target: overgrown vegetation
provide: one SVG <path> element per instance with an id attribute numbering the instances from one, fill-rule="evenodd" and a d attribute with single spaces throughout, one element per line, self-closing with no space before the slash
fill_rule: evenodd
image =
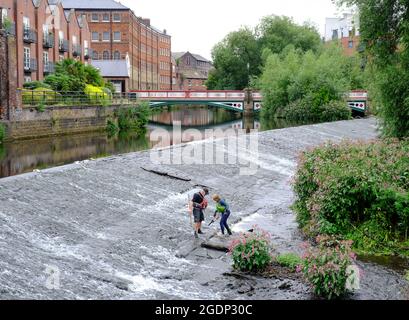
<path id="1" fill-rule="evenodd" d="M 408 24 L 409 18 L 409 2 L 401 0 L 382 1 L 366 0 L 340 0 L 335 1 L 342 4 L 355 5 L 359 11 L 360 21 L 360 40 L 365 49 L 365 55 L 368 61 L 369 79 L 370 86 L 368 88 L 382 120 L 382 128 L 385 136 L 403 138 L 409 136 L 409 32 Z"/>
<path id="2" fill-rule="evenodd" d="M 109 120 L 107 124 L 107 130 L 110 134 L 114 134 L 118 132 L 126 132 L 131 131 L 141 135 L 146 132 L 146 125 L 148 124 L 151 113 L 151 110 L 147 102 L 141 102 L 139 105 L 131 108 L 122 108 L 115 112 L 115 116 L 117 119 L 117 125 L 113 120 Z"/>
<path id="3" fill-rule="evenodd" d="M 279 255 L 275 258 L 278 264 L 284 267 L 288 268 L 292 271 L 296 271 L 296 268 L 302 264 L 303 263 L 303 259 L 296 254 L 292 253 L 284 253 L 286 254 L 281 254 Z"/>
<path id="4" fill-rule="evenodd" d="M 259 85 L 263 93 L 263 115 L 284 117 L 290 119 L 301 119 L 319 121 L 328 121 L 349 119 L 351 114 L 344 97 L 345 93 L 352 89 L 352 82 L 357 86 L 363 86 L 363 81 L 359 72 L 353 72 L 354 64 L 350 62 L 356 58 L 343 56 L 342 49 L 335 45 L 317 52 L 302 52 L 289 45 L 281 54 L 271 54 L 267 59 L 264 71 L 259 80 Z"/>
<path id="5" fill-rule="evenodd" d="M 6 136 L 6 129 L 4 124 L 0 123 L 0 143 L 1 145 L 4 140 Z"/>
<path id="6" fill-rule="evenodd" d="M 359 280 L 354 278 L 353 270 L 350 268 L 354 265 L 355 255 L 351 249 L 351 241 L 341 241 L 328 237 L 316 237 L 317 246 L 306 245 L 306 252 L 304 256 L 304 260 L 303 265 L 299 267 L 299 271 L 302 271 L 305 277 L 310 284 L 314 293 L 318 296 L 329 300 L 343 297 L 349 292 L 348 287 L 348 281 Z M 354 284 L 350 283 L 352 288 Z"/>
<path id="7" fill-rule="evenodd" d="M 90 65 L 86 65 L 79 61 L 71 59 L 66 59 L 57 63 L 55 73 L 49 75 L 42 81 L 29 82 L 24 84 L 24 88 L 22 93 L 23 103 L 38 105 L 39 103 L 50 104 L 104 104 L 109 103 L 111 94 L 115 91 L 111 82 L 105 82 L 100 73 L 97 69 Z"/>
<path id="8" fill-rule="evenodd" d="M 253 233 L 247 233 L 243 234 L 237 239 L 232 242 L 229 251 L 233 259 L 233 267 L 238 270 L 243 271 L 262 271 L 269 265 L 272 259 L 271 252 L 270 237 L 268 233 L 260 229 L 256 228 Z"/>
<path id="9" fill-rule="evenodd" d="M 268 16 L 263 18 L 258 26 L 254 29 L 248 28 L 243 28 L 227 35 L 224 40 L 214 46 L 212 53 L 212 58 L 214 66 L 214 70 L 210 72 L 207 86 L 209 90 L 242 90 L 252 84 L 259 77 L 262 72 L 265 57 L 270 54 L 279 53 L 290 44 L 296 49 L 303 51 L 311 50 L 315 51 L 320 48 L 320 37 L 315 28 L 307 24 L 300 26 L 296 24 L 288 17 L 272 16 Z"/>
<path id="10" fill-rule="evenodd" d="M 408 254 L 409 204 L 409 140 L 400 141 L 396 140 L 385 140 L 368 143 L 358 143 L 344 142 L 340 145 L 330 144 L 303 153 L 300 160 L 294 187 L 297 197 L 294 207 L 297 214 L 297 220 L 307 235 L 314 236 L 321 234 L 334 235 L 340 235 L 346 239 L 353 240 L 355 248 L 366 253 L 379 253 L 388 254 L 395 253 Z"/>

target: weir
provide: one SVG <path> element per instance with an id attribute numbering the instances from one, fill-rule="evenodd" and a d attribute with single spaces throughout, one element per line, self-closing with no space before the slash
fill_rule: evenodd
<path id="1" fill-rule="evenodd" d="M 195 242 L 187 211 L 187 198 L 201 185 L 209 186 L 211 194 L 218 193 L 230 201 L 232 212 L 231 222 L 241 222 L 232 228 L 238 232 L 253 222 L 265 227 L 273 234 L 273 244 L 277 252 L 298 251 L 303 239 L 298 231 L 294 216 L 289 208 L 294 199 L 290 183 L 300 151 L 328 141 L 338 142 L 345 138 L 353 140 L 369 140 L 377 137 L 376 120 L 372 118 L 299 127 L 258 133 L 258 156 L 239 153 L 239 157 L 258 166 L 254 175 L 240 176 L 240 164 L 209 165 L 182 164 L 178 165 L 152 164 L 149 152 L 133 153 L 70 165 L 0 180 L 0 289 L 2 299 L 193 299 L 310 299 L 308 288 L 297 280 L 272 279 L 238 278 L 228 276 L 231 272 L 230 258 L 223 252 L 218 252 L 201 247 L 204 241 L 211 238 L 218 226 L 204 228 L 205 238 Z M 403 299 L 405 284 L 401 276 L 393 271 L 370 263 L 361 262 L 365 277 L 363 288 L 355 299 Z M 216 142 L 203 141 L 194 143 L 203 147 L 205 151 L 215 147 Z M 169 149 L 171 153 L 184 151 L 190 145 L 179 145 Z M 213 208 L 212 204 L 206 214 L 208 224 Z M 50 288 L 50 280 L 56 280 L 57 286 Z M 186 254 L 177 254 L 189 245 Z"/>

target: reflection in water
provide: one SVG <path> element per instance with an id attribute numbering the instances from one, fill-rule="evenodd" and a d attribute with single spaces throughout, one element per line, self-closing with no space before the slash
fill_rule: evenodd
<path id="1" fill-rule="evenodd" d="M 172 123 L 180 121 L 182 126 L 182 131 L 193 128 L 198 130 L 201 134 L 201 139 L 205 138 L 205 131 L 212 128 L 225 130 L 231 128 L 238 130 L 244 129 L 248 132 L 253 129 L 267 130 L 291 126 L 284 121 L 270 121 L 266 122 L 253 118 L 242 118 L 241 114 L 234 112 L 210 107 L 184 106 L 166 107 L 156 111 L 149 126 L 145 136 L 137 136 L 131 133 L 122 133 L 112 137 L 103 132 L 54 137 L 7 143 L 0 145 L 0 177 L 6 177 L 32 171 L 36 169 L 42 169 L 72 163 L 76 161 L 150 149 L 158 143 L 150 139 L 151 132 L 157 128 L 166 129 L 172 136 L 173 130 Z M 189 142 L 192 138 L 187 134 L 181 142 Z M 173 144 L 172 138 L 168 143 Z"/>

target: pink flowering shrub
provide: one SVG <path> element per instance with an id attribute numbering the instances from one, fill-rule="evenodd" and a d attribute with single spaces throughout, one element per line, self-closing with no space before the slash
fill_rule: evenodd
<path id="1" fill-rule="evenodd" d="M 409 140 L 377 140 L 365 143 L 361 142 L 354 143 L 345 141 L 338 145 L 330 143 L 303 153 L 300 158 L 298 169 L 294 183 L 297 199 L 293 207 L 297 214 L 297 219 L 306 234 L 313 237 L 320 234 L 341 235 L 345 238 L 354 240 L 354 246 L 361 251 L 376 253 L 387 253 L 399 251 L 403 252 L 408 243 L 409 217 Z"/>
<path id="2" fill-rule="evenodd" d="M 263 270 L 268 266 L 272 259 L 270 252 L 271 247 L 270 242 L 270 235 L 266 232 L 256 227 L 252 233 L 243 233 L 235 240 L 230 244 L 229 252 L 232 256 L 233 260 L 233 267 L 238 270 L 243 271 L 259 271 Z"/>
<path id="3" fill-rule="evenodd" d="M 317 246 L 313 247 L 308 244 L 306 246 L 306 251 L 303 257 L 304 263 L 296 268 L 298 272 L 302 271 L 306 279 L 311 285 L 315 294 L 326 299 L 332 299 L 342 297 L 348 292 L 347 287 L 347 281 L 351 274 L 348 274 L 349 267 L 353 265 L 356 258 L 351 249 L 352 241 L 340 241 L 326 236 L 317 237 Z"/>

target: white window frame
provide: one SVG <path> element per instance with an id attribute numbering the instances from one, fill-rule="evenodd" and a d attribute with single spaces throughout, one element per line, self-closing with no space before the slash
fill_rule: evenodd
<path id="1" fill-rule="evenodd" d="M 24 61 L 23 66 L 24 64 L 24 70 L 30 70 L 31 64 L 31 48 L 27 47 L 24 47 L 23 52 L 23 57 Z"/>
<path id="2" fill-rule="evenodd" d="M 91 22 L 99 22 L 100 18 L 99 14 L 97 13 L 92 13 L 91 16 Z M 98 17 L 96 18 L 98 19 L 94 19 L 94 16 Z"/>
<path id="3" fill-rule="evenodd" d="M 103 13 L 102 16 L 102 22 L 105 23 L 109 23 L 110 21 L 110 14 L 108 13 Z M 103 19 L 107 16 L 108 16 L 108 20 Z"/>
<path id="4" fill-rule="evenodd" d="M 121 22 L 121 14 L 119 13 L 114 13 L 112 16 L 112 21 L 117 23 L 120 22 Z M 120 18 L 118 20 L 114 18 L 116 17 L 116 16 Z"/>
<path id="5" fill-rule="evenodd" d="M 111 41 L 110 37 L 111 38 L 110 32 L 103 32 L 102 35 L 102 42 L 109 42 Z M 108 35 L 108 40 L 105 39 L 105 35 Z"/>
<path id="6" fill-rule="evenodd" d="M 99 42 L 100 40 L 100 36 L 99 32 L 92 32 L 91 35 L 91 41 L 94 42 Z M 94 38 L 94 34 L 95 35 L 97 36 L 95 40 Z"/>
<path id="7" fill-rule="evenodd" d="M 116 42 L 120 42 L 122 41 L 121 36 L 121 32 L 117 31 L 116 31 L 114 32 L 113 33 L 113 41 Z M 119 33 L 119 39 L 115 39 L 115 35 L 118 35 Z"/>

